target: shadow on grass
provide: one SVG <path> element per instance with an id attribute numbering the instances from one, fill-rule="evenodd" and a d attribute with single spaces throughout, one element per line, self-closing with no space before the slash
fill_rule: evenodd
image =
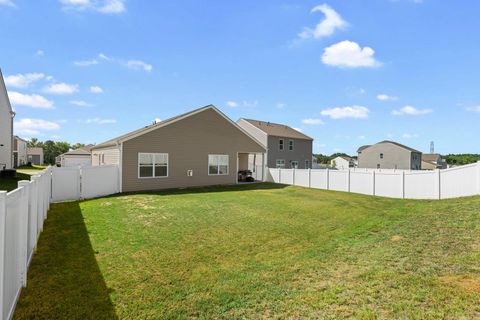
<path id="1" fill-rule="evenodd" d="M 23 289 L 15 312 L 14 319 L 118 319 L 109 295 L 110 291 L 107 287 L 96 260 L 95 253 L 92 247 L 78 202 L 66 202 L 52 205 L 42 233 L 39 242 L 37 250 L 33 257 L 28 273 L 27 288 Z"/>

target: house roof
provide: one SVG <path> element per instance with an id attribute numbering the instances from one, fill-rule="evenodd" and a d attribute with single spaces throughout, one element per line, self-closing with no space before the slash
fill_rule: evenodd
<path id="1" fill-rule="evenodd" d="M 268 135 L 281 137 L 298 139 L 309 140 L 313 140 L 312 138 L 286 125 L 250 119 L 240 118 L 253 125 L 264 132 Z"/>
<path id="2" fill-rule="evenodd" d="M 71 150 L 61 155 L 86 155 L 90 156 L 91 154 L 91 152 L 81 148 L 73 150 Z"/>
<path id="3" fill-rule="evenodd" d="M 347 161 L 353 161 L 354 159 L 350 157 L 346 156 L 337 156 Z"/>
<path id="4" fill-rule="evenodd" d="M 210 109 L 218 113 L 235 127 L 257 143 L 260 147 L 265 148 L 259 141 L 252 136 L 246 131 L 237 124 L 230 119 L 218 109 L 213 105 L 209 105 L 195 109 L 189 112 L 175 116 L 159 122 L 152 124 L 117 137 L 96 145 L 91 148 L 91 150 L 107 147 L 114 146 L 123 142 L 134 138 L 168 125 L 203 111 Z"/>
<path id="5" fill-rule="evenodd" d="M 28 143 L 28 141 L 22 138 L 20 138 L 20 137 L 15 135 L 14 138 L 22 141 L 26 143 Z"/>
<path id="6" fill-rule="evenodd" d="M 407 150 L 411 152 L 420 153 L 422 152 L 404 145 L 393 141 L 388 140 L 384 140 L 384 141 L 379 142 L 376 144 L 375 145 L 386 143 L 394 144 L 395 145 Z M 373 145 L 365 145 L 358 148 L 357 152 L 360 152 L 372 146 Z"/>
<path id="7" fill-rule="evenodd" d="M 437 161 L 442 158 L 440 154 L 433 153 L 435 154 L 428 153 L 430 154 L 422 154 L 422 159 L 423 161 L 432 162 Z"/>

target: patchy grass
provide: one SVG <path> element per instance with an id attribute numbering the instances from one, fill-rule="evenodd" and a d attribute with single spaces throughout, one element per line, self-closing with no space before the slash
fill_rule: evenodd
<path id="1" fill-rule="evenodd" d="M 25 165 L 17 168 L 17 172 L 20 172 L 25 174 L 34 175 L 38 173 L 39 173 L 46 168 L 48 167 L 46 166 L 35 165 L 27 166 L 29 165 Z"/>
<path id="2" fill-rule="evenodd" d="M 18 181 L 25 180 L 30 180 L 30 175 L 28 174 L 21 173 L 17 171 L 16 176 L 15 178 L 1 178 L 0 176 L 0 190 L 6 191 L 10 191 L 16 189 L 18 186 Z"/>
<path id="3" fill-rule="evenodd" d="M 480 293 L 477 289 L 480 275 L 480 197 L 439 201 L 407 201 L 269 184 L 230 186 L 140 194 L 120 195 L 85 201 L 53 204 L 29 272 L 28 286 L 22 293 L 15 315 L 16 319 L 34 318 L 91 319 L 250 319 L 254 318 L 293 319 L 319 318 L 324 319 L 467 319 L 480 318 Z"/>

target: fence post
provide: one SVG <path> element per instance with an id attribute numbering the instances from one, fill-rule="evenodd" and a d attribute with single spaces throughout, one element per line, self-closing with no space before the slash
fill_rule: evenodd
<path id="1" fill-rule="evenodd" d="M 311 187 L 311 168 L 309 168 L 308 171 L 308 185 L 310 189 Z"/>
<path id="2" fill-rule="evenodd" d="M 405 199 L 405 172 L 404 170 L 400 171 L 402 172 L 402 199 Z"/>
<path id="3" fill-rule="evenodd" d="M 28 246 L 29 213 L 30 211 L 30 181 L 23 180 L 18 182 L 18 187 L 22 187 L 22 201 L 20 215 L 20 231 L 18 235 L 20 246 L 20 254 L 19 256 L 21 264 L 22 270 L 20 270 L 20 276 L 23 287 L 26 287 L 27 275 Z"/>
<path id="4" fill-rule="evenodd" d="M 278 168 L 278 178 L 279 182 L 277 183 L 282 183 L 281 176 L 281 168 Z"/>
<path id="5" fill-rule="evenodd" d="M 295 185 L 295 176 L 296 172 L 295 168 L 293 168 L 292 175 L 292 185 L 296 186 Z"/>
<path id="6" fill-rule="evenodd" d="M 326 170 L 326 189 L 329 190 L 329 171 L 330 171 L 328 167 Z"/>
<path id="7" fill-rule="evenodd" d="M 372 195 L 374 195 L 375 197 L 376 191 L 376 185 L 375 187 L 376 183 L 376 171 L 374 170 L 372 170 Z"/>
<path id="8" fill-rule="evenodd" d="M 347 180 L 347 191 L 350 192 L 351 178 L 351 170 L 349 167 L 348 171 Z"/>
<path id="9" fill-rule="evenodd" d="M 480 161 L 477 161 L 477 194 L 480 194 Z"/>
<path id="10" fill-rule="evenodd" d="M 435 187 L 437 194 L 437 199 L 441 199 L 441 174 L 439 169 L 436 169 L 435 172 L 435 179 L 436 189 Z"/>
<path id="11" fill-rule="evenodd" d="M 5 314 L 4 306 L 5 282 L 5 252 L 6 230 L 6 225 L 7 203 L 7 191 L 0 191 L 0 318 L 3 318 Z"/>

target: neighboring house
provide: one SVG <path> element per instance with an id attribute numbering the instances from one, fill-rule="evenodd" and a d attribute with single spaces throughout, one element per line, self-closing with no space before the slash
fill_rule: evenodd
<path id="1" fill-rule="evenodd" d="M 422 169 L 427 170 L 444 169 L 448 168 L 448 164 L 442 158 L 440 154 L 433 153 L 430 154 L 422 154 Z"/>
<path id="2" fill-rule="evenodd" d="M 14 136 L 14 140 L 13 155 L 14 160 L 13 161 L 14 167 L 18 167 L 27 164 L 27 147 L 28 141 L 25 140 L 17 136 Z"/>
<path id="3" fill-rule="evenodd" d="M 393 169 L 416 170 L 421 170 L 422 153 L 419 151 L 404 145 L 391 141 L 383 141 L 376 144 L 363 146 L 358 149 L 358 168 Z"/>
<path id="4" fill-rule="evenodd" d="M 88 145 L 81 148 L 69 151 L 63 154 L 59 155 L 56 159 L 56 163 L 62 167 L 88 166 L 92 165 L 91 151 L 92 145 Z"/>
<path id="5" fill-rule="evenodd" d="M 346 156 L 339 156 L 331 160 L 331 164 L 330 162 L 331 167 L 334 167 L 338 169 L 347 169 L 356 167 L 356 160 L 353 158 Z"/>
<path id="6" fill-rule="evenodd" d="M 0 69 L 0 170 L 5 169 L 9 169 L 13 167 L 13 119 L 15 115 L 11 106 L 8 96 L 3 76 Z"/>
<path id="7" fill-rule="evenodd" d="M 253 154 L 249 155 L 249 168 L 254 168 L 257 166 L 266 166 L 270 168 L 292 168 L 305 169 L 312 168 L 312 159 L 313 155 L 312 150 L 313 139 L 306 135 L 286 125 L 241 118 L 236 123 L 258 140 L 268 150 L 264 157 L 260 154 Z"/>
<path id="8" fill-rule="evenodd" d="M 30 147 L 32 148 L 27 148 L 27 163 L 31 163 L 33 165 L 43 165 L 44 163 L 44 157 L 43 148 L 39 147 Z"/>
<path id="9" fill-rule="evenodd" d="M 120 184 L 122 192 L 214 185 L 235 184 L 238 180 L 238 171 L 247 169 L 248 163 L 248 154 L 267 152 L 261 143 L 212 105 L 209 105 L 175 117 L 153 124 L 97 145 L 92 148 L 92 166 L 115 164 L 120 166 Z"/>

